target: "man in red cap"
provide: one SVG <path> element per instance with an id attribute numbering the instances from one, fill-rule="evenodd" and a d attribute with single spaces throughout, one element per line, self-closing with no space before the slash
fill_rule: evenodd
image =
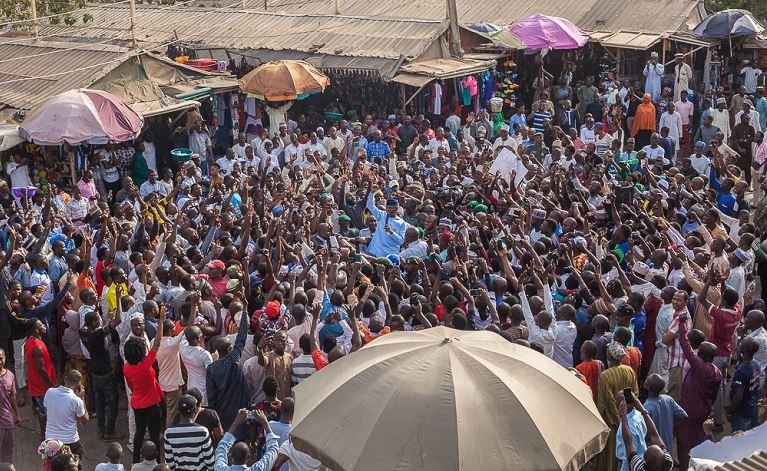
<path id="1" fill-rule="evenodd" d="M 214 293 L 219 298 L 223 296 L 227 293 L 227 283 L 230 279 L 225 275 L 226 265 L 220 260 L 213 260 L 206 265 L 208 269 L 208 282 L 211 286 Z"/>
<path id="2" fill-rule="evenodd" d="M 277 331 L 282 330 L 287 331 L 289 327 L 289 320 L 287 316 L 282 313 L 282 304 L 278 300 L 274 300 L 267 303 L 261 313 L 258 320 L 260 330 L 265 332 L 270 331 Z"/>

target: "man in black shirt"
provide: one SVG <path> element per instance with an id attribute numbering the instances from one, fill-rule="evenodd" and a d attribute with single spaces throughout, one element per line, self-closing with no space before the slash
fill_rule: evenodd
<path id="1" fill-rule="evenodd" d="M 88 368 L 92 378 L 96 407 L 98 434 L 99 438 L 109 441 L 120 439 L 115 434 L 115 425 L 118 413 L 117 382 L 115 378 L 111 357 L 107 347 L 110 341 L 117 341 L 117 335 L 115 327 L 120 321 L 114 318 L 104 327 L 101 323 L 101 317 L 95 310 L 85 314 L 85 324 L 80 333 L 82 341 L 89 353 Z"/>

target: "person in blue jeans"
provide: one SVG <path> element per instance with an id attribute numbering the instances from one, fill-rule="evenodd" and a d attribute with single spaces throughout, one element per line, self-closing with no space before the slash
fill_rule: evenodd
<path id="1" fill-rule="evenodd" d="M 735 372 L 732 382 L 730 393 L 730 405 L 726 409 L 733 431 L 746 431 L 758 425 L 758 411 L 757 406 L 761 372 L 761 367 L 753 358 L 760 348 L 758 342 L 752 338 L 747 337 L 742 340 L 739 349 L 741 362 Z"/>

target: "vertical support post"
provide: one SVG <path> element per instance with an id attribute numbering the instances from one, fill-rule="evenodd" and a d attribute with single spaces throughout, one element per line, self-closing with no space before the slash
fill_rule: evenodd
<path id="1" fill-rule="evenodd" d="M 136 9 L 135 0 L 130 0 L 130 27 L 132 46 L 133 50 L 137 48 L 136 30 Z"/>
<path id="2" fill-rule="evenodd" d="M 36 40 L 39 36 L 39 27 L 37 19 L 37 15 L 36 0 L 31 0 L 31 6 L 32 26 L 33 34 Z"/>

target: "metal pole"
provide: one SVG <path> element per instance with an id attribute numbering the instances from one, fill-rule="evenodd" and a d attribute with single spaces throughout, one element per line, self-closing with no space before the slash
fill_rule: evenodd
<path id="1" fill-rule="evenodd" d="M 335 0 L 335 13 L 336 15 L 340 15 L 340 0 Z"/>
<path id="2" fill-rule="evenodd" d="M 37 17 L 36 0 L 31 0 L 31 8 L 32 24 L 33 34 L 35 38 L 39 38 L 39 27 L 37 19 Z"/>
<path id="3" fill-rule="evenodd" d="M 137 48 L 136 29 L 136 9 L 135 0 L 130 0 L 130 28 L 132 44 L 132 48 L 135 49 Z"/>

